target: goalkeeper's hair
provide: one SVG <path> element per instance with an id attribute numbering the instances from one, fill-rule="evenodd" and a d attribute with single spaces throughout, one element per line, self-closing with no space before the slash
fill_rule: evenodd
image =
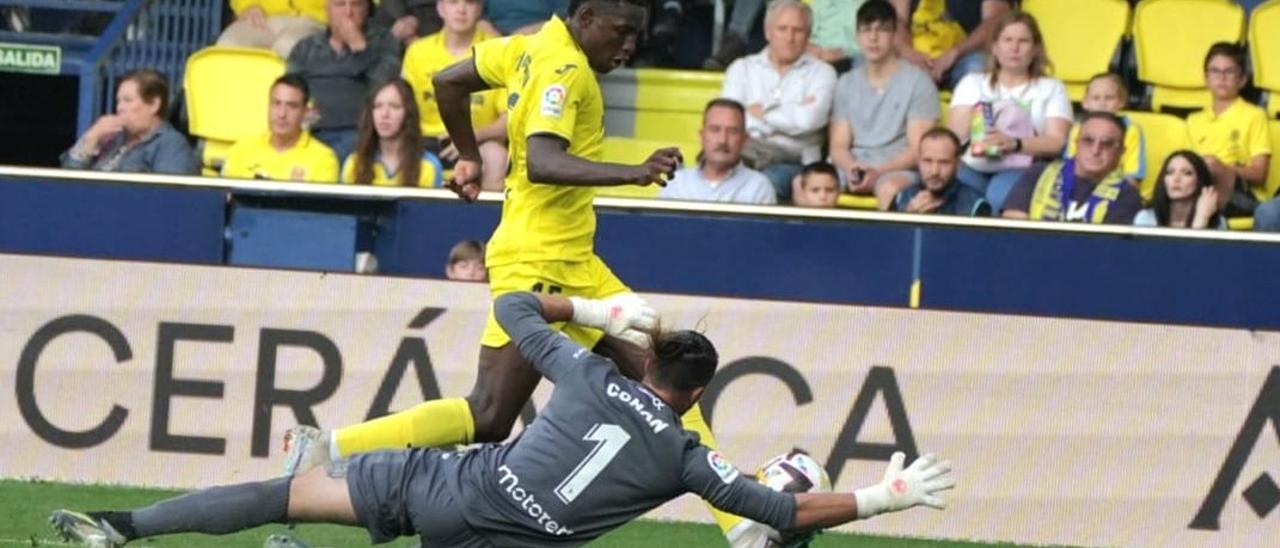
<path id="1" fill-rule="evenodd" d="M 644 8 L 648 8 L 650 4 L 650 0 L 571 0 L 568 11 L 568 15 L 572 16 L 581 6 L 590 5 L 597 7 L 606 6 L 611 7 L 619 5 L 632 5 Z"/>
<path id="2" fill-rule="evenodd" d="M 667 331 L 659 330 L 653 334 L 653 350 L 656 360 L 655 368 L 652 374 L 654 382 L 663 388 L 688 392 L 706 386 L 714 376 L 718 363 L 718 354 L 712 342 L 701 333 L 691 330 Z"/>

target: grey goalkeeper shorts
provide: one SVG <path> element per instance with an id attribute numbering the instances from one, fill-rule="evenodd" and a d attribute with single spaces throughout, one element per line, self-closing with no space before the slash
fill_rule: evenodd
<path id="1" fill-rule="evenodd" d="M 358 455 L 351 458 L 347 468 L 347 485 L 357 519 L 367 529 L 373 544 L 387 542 L 403 536 L 418 535 L 424 548 L 432 547 L 487 548 L 493 546 L 472 529 L 464 519 L 462 503 L 445 482 L 450 473 L 456 474 L 457 459 L 443 457 L 449 453 L 433 449 L 414 449 L 406 451 L 389 451 Z"/>

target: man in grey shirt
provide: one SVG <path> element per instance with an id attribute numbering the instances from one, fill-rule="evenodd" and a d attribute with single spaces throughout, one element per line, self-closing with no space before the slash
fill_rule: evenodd
<path id="1" fill-rule="evenodd" d="M 400 43 L 384 28 L 368 24 L 369 0 L 327 0 L 328 27 L 326 31 L 310 35 L 295 46 L 288 59 L 287 71 L 305 78 L 311 91 L 319 118 L 311 127 L 312 135 L 332 148 L 341 162 L 354 149 L 357 124 L 367 95 L 373 87 L 398 76 L 400 69 Z"/>
<path id="2" fill-rule="evenodd" d="M 697 164 L 677 171 L 672 179 L 659 193 L 659 197 L 669 199 L 754 204 L 776 204 L 777 197 L 773 187 L 763 174 L 742 164 L 742 151 L 747 139 L 745 124 L 745 107 L 734 99 L 718 98 L 709 102 L 704 111 L 703 126 L 699 132 L 702 153 Z"/>
<path id="3" fill-rule="evenodd" d="M 836 86 L 831 123 L 828 128 L 831 160 L 840 173 L 847 192 L 858 194 L 875 194 L 879 210 L 887 210 L 898 192 L 917 181 L 915 151 L 921 135 L 936 123 L 941 114 L 937 90 L 929 75 L 899 57 L 895 50 L 894 37 L 897 30 L 897 13 L 886 0 L 869 0 L 857 11 L 857 37 L 866 62 L 840 78 Z"/>
<path id="4" fill-rule="evenodd" d="M 423 449 L 357 455 L 348 462 L 346 478 L 334 477 L 319 466 L 299 476 L 203 490 L 128 512 L 55 512 L 50 521 L 65 538 L 115 547 L 136 539 L 179 532 L 228 533 L 268 523 L 313 521 L 365 526 L 375 544 L 406 535 L 420 535 L 424 546 L 574 546 L 584 544 L 685 493 L 695 493 L 717 507 L 784 531 L 822 528 L 922 504 L 942 509 L 938 492 L 953 487 L 948 464 L 926 455 L 903 470 L 901 453 L 895 454 L 881 483 L 852 493 L 789 494 L 772 491 L 741 473 L 716 452 L 700 444 L 696 435 L 680 428 L 679 415 L 699 399 L 714 374 L 719 356 L 709 340 L 692 330 L 657 334 L 640 382 L 625 378 L 612 362 L 585 349 L 550 328 L 548 322 L 583 320 L 583 310 L 600 309 L 601 301 L 513 292 L 497 299 L 494 314 L 528 361 L 556 385 L 546 409 L 515 441 L 459 451 Z M 654 313 L 617 307 L 593 314 L 607 322 L 634 322 L 640 328 L 653 327 Z"/>

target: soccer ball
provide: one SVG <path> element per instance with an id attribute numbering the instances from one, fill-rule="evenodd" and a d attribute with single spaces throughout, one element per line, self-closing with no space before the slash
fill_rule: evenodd
<path id="1" fill-rule="evenodd" d="M 792 493 L 825 492 L 831 491 L 830 479 L 825 469 L 816 460 L 803 450 L 797 448 L 768 460 L 755 474 L 758 482 L 776 491 Z M 796 535 L 784 535 L 768 526 L 745 519 L 739 526 L 729 533 L 731 548 L 795 548 L 807 546 L 814 539 L 815 532 L 807 532 Z"/>
<path id="2" fill-rule="evenodd" d="M 814 458 L 801 449 L 795 448 L 788 452 L 772 458 L 757 471 L 757 481 L 776 491 L 792 493 L 831 492 L 831 483 L 827 472 Z"/>

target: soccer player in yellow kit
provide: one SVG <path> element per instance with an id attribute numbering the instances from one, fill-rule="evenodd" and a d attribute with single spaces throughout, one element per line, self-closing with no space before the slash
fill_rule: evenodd
<path id="1" fill-rule="evenodd" d="M 595 227 L 594 186 L 663 184 L 681 162 L 677 147 L 658 149 L 640 166 L 601 163 L 604 113 L 603 97 L 594 72 L 604 73 L 621 66 L 634 51 L 637 37 L 643 28 L 648 0 L 572 0 L 568 22 L 552 17 L 537 34 L 486 41 L 475 45 L 473 58 L 450 66 L 433 78 L 440 112 L 460 155 L 450 186 L 464 199 L 473 200 L 478 195 L 481 160 L 468 108 L 470 93 L 496 88 L 508 89 L 508 134 L 511 157 L 501 221 L 490 240 L 486 259 L 493 298 L 518 290 L 611 301 L 625 307 L 638 300 L 593 252 Z M 483 335 L 476 383 L 468 397 L 431 400 L 410 409 L 330 433 L 327 452 L 334 457 L 388 448 L 438 446 L 505 439 L 541 377 L 529 367 L 491 313 Z M 580 344 L 609 353 L 623 369 L 637 371 L 643 361 L 630 343 L 578 325 L 561 325 L 560 330 Z M 683 416 L 684 427 L 699 434 L 703 443 L 715 449 L 714 439 L 697 406 Z M 726 534 L 742 519 L 711 509 Z M 603 325 L 609 312 L 601 309 L 596 323 Z"/>

